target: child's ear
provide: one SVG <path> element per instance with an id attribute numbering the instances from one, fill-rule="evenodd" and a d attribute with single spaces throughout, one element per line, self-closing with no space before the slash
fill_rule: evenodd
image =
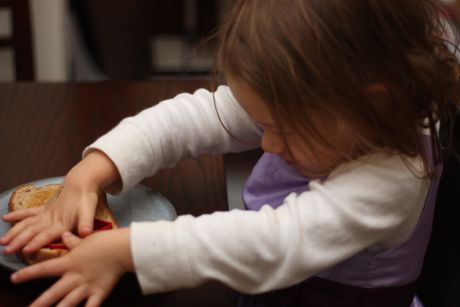
<path id="1" fill-rule="evenodd" d="M 384 114 L 391 114 L 392 110 L 391 110 L 394 106 L 390 98 L 390 94 L 387 87 L 381 83 L 375 83 L 367 86 L 365 92 L 369 100 L 372 104 L 374 106 L 374 110 L 379 113 Z"/>
<path id="2" fill-rule="evenodd" d="M 387 94 L 388 92 L 387 88 L 384 84 L 380 83 L 375 83 L 366 87 L 366 92 L 371 95 L 377 94 L 378 95 L 383 94 Z"/>
<path id="3" fill-rule="evenodd" d="M 368 85 L 365 90 L 366 95 L 372 100 L 379 103 L 380 104 L 385 103 L 386 105 L 389 101 L 388 102 L 389 97 L 389 93 L 388 89 L 384 84 L 380 83 L 373 83 L 375 84 Z"/>

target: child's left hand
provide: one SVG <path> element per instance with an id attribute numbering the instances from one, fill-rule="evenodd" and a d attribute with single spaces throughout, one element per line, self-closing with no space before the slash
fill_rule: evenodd
<path id="1" fill-rule="evenodd" d="M 75 306 L 87 298 L 86 307 L 99 306 L 108 295 L 122 275 L 126 272 L 134 270 L 130 248 L 130 228 L 123 228 L 110 231 L 102 231 L 81 239 L 68 232 L 64 233 L 62 237 L 64 243 L 71 251 L 64 256 L 27 267 L 13 274 L 10 279 L 15 283 L 19 283 L 38 278 L 54 276 L 62 276 L 56 283 L 32 303 L 31 307 L 48 306 L 60 301 L 57 306 Z"/>

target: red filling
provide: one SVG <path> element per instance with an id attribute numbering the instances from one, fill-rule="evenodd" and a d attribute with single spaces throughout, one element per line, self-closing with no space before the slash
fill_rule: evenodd
<path id="1" fill-rule="evenodd" d="M 97 219 L 94 219 L 94 231 L 101 231 L 113 229 L 113 224 L 109 222 Z M 47 245 L 46 248 L 53 249 L 67 249 L 67 248 L 64 243 L 63 244 L 61 240 L 57 241 L 56 241 Z"/>

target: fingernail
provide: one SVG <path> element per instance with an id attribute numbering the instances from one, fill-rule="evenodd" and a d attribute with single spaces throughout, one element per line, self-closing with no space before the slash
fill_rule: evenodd
<path id="1" fill-rule="evenodd" d="M 88 235 L 92 232 L 91 228 L 87 226 L 83 227 L 82 227 L 79 232 L 80 236 L 83 236 L 84 237 Z"/>
<path id="2" fill-rule="evenodd" d="M 62 236 L 63 238 L 67 238 L 71 236 L 72 234 L 70 232 L 66 231 L 67 232 L 64 232 Z"/>
<path id="3" fill-rule="evenodd" d="M 5 214 L 2 216 L 3 219 L 7 219 L 11 216 L 9 214 Z"/>
<path id="4" fill-rule="evenodd" d="M 18 277 L 16 273 L 15 273 L 11 275 L 11 280 L 12 282 L 16 282 L 18 279 Z"/>
<path id="5" fill-rule="evenodd" d="M 25 253 L 29 253 L 30 252 L 32 248 L 29 246 L 25 246 L 27 247 L 24 247 L 22 251 Z"/>
<path id="6" fill-rule="evenodd" d="M 4 253 L 11 253 L 12 249 L 12 247 L 11 246 L 7 246 L 4 251 L 6 252 Z"/>

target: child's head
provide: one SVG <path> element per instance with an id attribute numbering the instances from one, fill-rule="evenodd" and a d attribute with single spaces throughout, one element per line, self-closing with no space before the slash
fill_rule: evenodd
<path id="1" fill-rule="evenodd" d="M 458 67 L 455 57 L 448 49 L 443 39 L 443 31 L 436 0 L 237 0 L 221 30 L 221 43 L 217 58 L 217 68 L 231 81 L 239 86 L 248 88 L 257 95 L 269 110 L 278 129 L 283 132 L 296 133 L 308 144 L 314 145 L 321 144 L 346 159 L 352 159 L 359 155 L 384 148 L 411 156 L 423 153 L 419 133 L 426 117 L 431 119 L 429 126 L 434 129 L 433 121 L 446 114 L 448 105 L 459 101 L 458 86 Z M 353 135 L 352 146 L 344 146 L 338 140 L 341 133 L 345 136 Z"/>

